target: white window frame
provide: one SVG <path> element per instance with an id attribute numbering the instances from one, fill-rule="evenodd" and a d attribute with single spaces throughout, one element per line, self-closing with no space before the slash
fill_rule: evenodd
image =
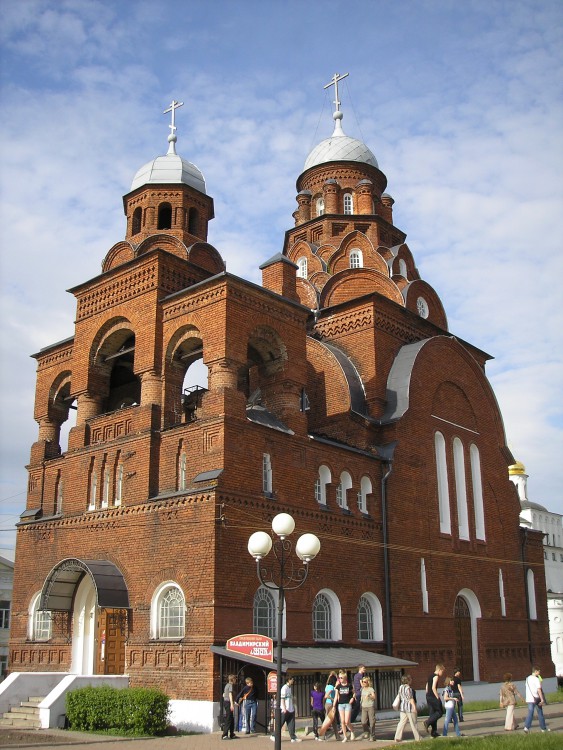
<path id="1" fill-rule="evenodd" d="M 346 215 L 352 215 L 354 212 L 354 201 L 352 193 L 346 192 L 343 196 L 343 213 Z"/>
<path id="2" fill-rule="evenodd" d="M 122 463 L 118 463 L 116 474 L 115 490 L 114 505 L 117 507 L 121 506 L 122 503 L 123 485 L 124 467 Z"/>
<path id="3" fill-rule="evenodd" d="M 297 277 L 308 279 L 308 261 L 307 257 L 303 256 L 297 260 L 298 269 L 297 270 Z"/>
<path id="4" fill-rule="evenodd" d="M 357 628 L 358 640 L 364 642 L 379 641 L 383 641 L 383 621 L 381 604 L 377 596 L 371 592 L 364 592 L 358 601 L 357 612 Z M 366 638 L 362 637 L 362 629 L 360 621 L 361 616 L 360 609 L 363 606 L 368 614 L 368 621 L 371 620 L 371 623 L 368 622 L 369 636 Z"/>
<path id="5" fill-rule="evenodd" d="M 501 609 L 501 616 L 506 618 L 506 602 L 504 589 L 504 585 L 503 574 L 502 569 L 499 568 L 499 594 Z"/>
<path id="6" fill-rule="evenodd" d="M 420 583 L 421 587 L 422 603 L 422 608 L 423 612 L 427 614 L 429 611 L 429 599 L 427 585 L 427 579 L 425 559 L 421 557 L 420 572 L 420 576 L 421 580 Z"/>
<path id="7" fill-rule="evenodd" d="M 90 487 L 90 493 L 88 509 L 90 511 L 96 510 L 97 495 L 98 477 L 97 471 L 94 469 L 91 474 Z"/>
<path id="8" fill-rule="evenodd" d="M 51 640 L 52 636 L 52 613 L 47 610 L 39 610 L 41 595 L 41 591 L 32 596 L 28 612 L 28 636 L 31 641 L 44 642 Z"/>
<path id="9" fill-rule="evenodd" d="M 111 480 L 109 467 L 104 469 L 103 488 L 101 508 L 106 508 L 109 506 L 110 490 L 110 486 Z"/>
<path id="10" fill-rule="evenodd" d="M 337 488 L 336 493 L 336 498 L 338 506 L 344 510 L 348 510 L 347 495 L 347 491 L 352 488 L 352 480 L 351 476 L 348 471 L 343 471 L 340 476 L 340 482 Z"/>
<path id="11" fill-rule="evenodd" d="M 182 491 L 186 489 L 187 483 L 186 475 L 187 469 L 187 456 L 185 450 L 182 451 L 179 457 L 178 478 L 178 490 Z"/>
<path id="12" fill-rule="evenodd" d="M 324 197 L 320 196 L 322 197 L 317 198 L 315 205 L 316 207 L 316 215 L 319 216 L 323 215 L 325 212 L 325 208 Z"/>
<path id="13" fill-rule="evenodd" d="M 350 251 L 349 258 L 349 265 L 351 269 L 356 269 L 363 268 L 363 254 L 360 248 L 355 248 Z"/>
<path id="14" fill-rule="evenodd" d="M 167 581 L 162 584 L 156 589 L 151 602 L 151 638 L 155 640 L 166 641 L 177 641 L 185 637 L 186 619 L 185 615 L 186 609 L 184 593 L 179 585 L 173 581 Z M 167 606 L 167 598 L 174 592 L 180 598 L 181 604 L 181 612 L 178 618 L 178 624 L 174 625 L 164 622 L 164 612 L 163 608 Z M 178 632 L 175 634 L 168 634 L 175 626 Z M 167 631 L 165 635 L 163 631 Z"/>
<path id="15" fill-rule="evenodd" d="M 473 442 L 470 446 L 470 463 L 472 483 L 476 539 L 486 541 L 484 505 L 481 466 L 479 450 Z"/>
<path id="16" fill-rule="evenodd" d="M 263 493 L 270 496 L 273 492 L 273 474 L 271 456 L 269 453 L 263 453 L 262 469 L 262 473 Z"/>
<path id="17" fill-rule="evenodd" d="M 455 480 L 459 539 L 470 540 L 469 526 L 466 478 L 465 469 L 465 456 L 463 443 L 459 437 L 455 437 L 453 441 L 454 470 Z"/>
<path id="18" fill-rule="evenodd" d="M 325 465 L 321 465 L 319 468 L 319 474 L 315 484 L 315 497 L 319 505 L 327 506 L 327 499 L 326 486 L 332 482 L 330 469 Z"/>
<path id="19" fill-rule="evenodd" d="M 373 490 L 371 479 L 365 475 L 361 478 L 360 486 L 360 490 L 358 493 L 358 507 L 360 511 L 365 514 L 369 513 L 368 512 L 367 505 L 367 495 L 372 494 Z"/>
<path id="20" fill-rule="evenodd" d="M 451 534 L 451 521 L 448 474 L 446 447 L 445 439 L 442 433 L 438 431 L 435 434 L 435 450 L 437 478 L 440 532 L 446 534 Z"/>
<path id="21" fill-rule="evenodd" d="M 333 642 L 342 640 L 341 606 L 339 600 L 335 593 L 329 589 L 323 589 L 317 593 L 313 605 L 312 611 L 313 625 L 313 639 L 318 642 Z M 323 636 L 319 635 L 317 612 L 317 607 L 322 606 L 327 608 L 328 618 L 324 625 Z"/>

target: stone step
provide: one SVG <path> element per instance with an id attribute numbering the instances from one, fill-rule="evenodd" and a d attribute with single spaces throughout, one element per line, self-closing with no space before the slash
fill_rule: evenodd
<path id="1" fill-rule="evenodd" d="M 19 718 L 29 716 L 33 718 L 39 716 L 39 708 L 35 705 L 27 706 L 22 704 L 19 706 L 15 706 L 11 708 L 9 712 L 2 714 L 5 718 L 11 715 L 17 716 Z"/>
<path id="2" fill-rule="evenodd" d="M 32 719 L 16 718 L 13 717 L 9 718 L 0 718 L 0 726 L 7 726 L 17 728 L 22 728 L 37 729 L 41 728 L 41 723 L 39 719 Z"/>
<path id="3" fill-rule="evenodd" d="M 41 703 L 45 698 L 47 696 L 40 696 L 36 697 L 32 696 L 28 698 L 28 702 L 35 704 Z"/>

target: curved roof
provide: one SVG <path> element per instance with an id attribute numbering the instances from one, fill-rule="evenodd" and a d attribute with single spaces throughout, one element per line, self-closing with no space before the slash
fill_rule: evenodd
<path id="1" fill-rule="evenodd" d="M 338 111 L 333 114 L 335 121 L 335 127 L 332 136 L 318 144 L 310 153 L 305 162 L 304 171 L 320 164 L 336 161 L 349 161 L 365 163 L 379 169 L 376 158 L 369 148 L 360 140 L 348 136 L 343 132 L 341 124 L 342 113 Z"/>
<path id="2" fill-rule="evenodd" d="M 85 574 L 89 575 L 95 585 L 98 606 L 109 608 L 129 608 L 128 590 L 122 574 L 114 564 L 106 560 L 82 560 L 75 558 L 70 558 L 62 561 L 55 566 L 45 580 L 41 594 L 40 609 L 55 611 L 72 611 L 75 589 Z"/>
<path id="3" fill-rule="evenodd" d="M 131 191 L 148 184 L 187 184 L 202 193 L 206 194 L 205 180 L 201 171 L 193 164 L 184 159 L 177 154 L 169 152 L 165 155 L 156 158 L 142 166 L 136 173 L 131 186 Z"/>

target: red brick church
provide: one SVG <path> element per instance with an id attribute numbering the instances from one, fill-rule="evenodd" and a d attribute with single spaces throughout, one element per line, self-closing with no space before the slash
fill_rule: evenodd
<path id="1" fill-rule="evenodd" d="M 127 675 L 132 686 L 158 686 L 168 693 L 188 724 L 197 713 L 199 726 L 212 728 L 225 671 L 245 669 L 223 651 L 227 639 L 246 632 L 276 636 L 276 598 L 259 583 L 246 541 L 255 530 L 268 530 L 276 513 L 291 512 L 298 532 L 317 533 L 322 545 L 305 585 L 287 596 L 283 638 L 287 668 L 313 675 L 340 665 L 355 668 L 360 659 L 371 669 L 409 667 L 418 688 L 437 661 L 462 665 L 464 680 L 498 681 L 507 667 L 520 679 L 536 661 L 549 673 L 551 666 L 541 534 L 519 528 L 519 501 L 506 469 L 515 462 L 507 447 L 500 411 L 484 370 L 489 355 L 450 332 L 439 294 L 420 276 L 404 232 L 393 223 L 393 199 L 386 193 L 387 179 L 367 145 L 343 132 L 336 77 L 334 132 L 311 151 L 297 180 L 297 210 L 277 255 L 262 263 L 262 287 L 229 273 L 220 254 L 207 240 L 214 207 L 201 171 L 176 153 L 175 101 L 168 152 L 140 168 L 123 200 L 127 231 L 102 260 L 101 273 L 70 290 L 77 303 L 73 335 L 38 351 L 34 416 L 40 428 L 30 456 L 27 506 L 18 525 L 10 661 L 11 672 Z M 64 424 L 74 412 L 77 420 L 63 446 Z M 201 382 L 189 381 L 197 366 Z"/>

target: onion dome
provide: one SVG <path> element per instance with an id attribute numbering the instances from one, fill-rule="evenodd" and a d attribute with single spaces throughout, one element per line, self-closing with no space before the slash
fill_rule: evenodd
<path id="1" fill-rule="evenodd" d="M 344 114 L 338 110 L 333 115 L 335 122 L 334 132 L 331 137 L 322 141 L 311 151 L 305 162 L 304 171 L 320 164 L 337 161 L 349 161 L 365 163 L 379 169 L 376 158 L 369 148 L 360 140 L 347 136 L 343 131 L 341 122 Z"/>
<path id="2" fill-rule="evenodd" d="M 509 476 L 525 475 L 526 473 L 525 465 L 521 461 L 517 461 L 508 468 Z"/>
<path id="3" fill-rule="evenodd" d="M 154 184 L 186 184 L 206 195 L 206 189 L 204 176 L 197 166 L 179 156 L 176 152 L 175 146 L 177 139 L 175 132 L 174 115 L 175 109 L 184 103 L 174 102 L 164 113 L 171 111 L 172 115 L 171 133 L 168 137 L 169 146 L 167 154 L 156 158 L 142 166 L 136 173 L 131 186 L 131 192 L 145 185 Z"/>

